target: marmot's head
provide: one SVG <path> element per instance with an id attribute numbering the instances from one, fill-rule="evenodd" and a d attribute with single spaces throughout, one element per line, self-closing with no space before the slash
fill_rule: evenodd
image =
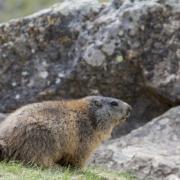
<path id="1" fill-rule="evenodd" d="M 105 130 L 113 126 L 120 124 L 128 118 L 132 109 L 131 106 L 124 102 L 118 99 L 114 98 L 99 96 L 89 96 L 85 98 L 85 99 L 89 101 L 91 117 L 92 124 L 94 124 L 94 127 L 100 130 Z"/>

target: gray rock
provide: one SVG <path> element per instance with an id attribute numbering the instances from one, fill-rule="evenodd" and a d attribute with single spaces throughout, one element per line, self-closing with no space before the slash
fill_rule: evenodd
<path id="1" fill-rule="evenodd" d="M 0 24 L 0 112 L 10 112 L 22 105 L 32 102 L 50 99 L 73 98 L 77 98 L 91 94 L 97 93 L 102 95 L 118 97 L 132 105 L 134 110 L 130 119 L 122 128 L 117 128 L 113 135 L 118 136 L 140 126 L 174 106 L 180 103 L 180 62 L 179 58 L 180 40 L 179 7 L 175 0 L 169 4 L 169 0 L 155 1 L 157 0 L 143 1 L 139 0 L 133 1 L 123 1 L 115 0 L 108 4 L 100 4 L 95 0 L 70 0 L 61 4 L 57 4 L 48 9 L 39 12 L 33 15 L 23 18 Z"/>
<path id="2" fill-rule="evenodd" d="M 4 114 L 0 113 L 0 124 L 7 116 L 7 114 Z"/>
<path id="3" fill-rule="evenodd" d="M 169 110 L 161 116 L 154 119 L 150 122 L 136 130 L 134 130 L 129 134 L 125 136 L 118 139 L 112 140 L 104 144 L 95 154 L 91 162 L 94 165 L 100 165 L 111 169 L 115 169 L 121 171 L 130 171 L 138 177 L 138 179 L 151 179 L 155 180 L 174 179 L 180 179 L 180 130 L 180 106 L 178 106 Z"/>

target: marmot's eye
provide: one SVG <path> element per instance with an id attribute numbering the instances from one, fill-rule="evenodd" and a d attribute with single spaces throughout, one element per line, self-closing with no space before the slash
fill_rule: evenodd
<path id="1" fill-rule="evenodd" d="M 99 101 L 95 100 L 94 102 L 95 106 L 100 107 L 102 107 L 102 103 Z"/>
<path id="2" fill-rule="evenodd" d="M 111 104 L 111 106 L 118 106 L 118 103 L 115 101 L 113 101 L 109 104 Z"/>

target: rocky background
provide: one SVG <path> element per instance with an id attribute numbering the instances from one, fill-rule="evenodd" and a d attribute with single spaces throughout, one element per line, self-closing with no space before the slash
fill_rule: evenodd
<path id="1" fill-rule="evenodd" d="M 95 158 L 91 160 L 91 164 L 101 165 L 114 169 L 131 171 L 141 179 L 171 179 L 180 177 L 180 158 L 179 145 L 180 135 L 179 131 L 180 117 L 180 79 L 180 0 L 113 0 L 109 3 L 102 4 L 95 0 L 68 0 L 61 4 L 58 4 L 30 16 L 0 24 L 0 112 L 8 113 L 27 103 L 50 99 L 77 98 L 92 94 L 97 94 L 116 97 L 121 99 L 132 105 L 133 109 L 132 115 L 123 127 L 116 128 L 113 133 L 113 138 L 117 138 L 108 142 L 96 153 Z M 118 139 L 118 138 L 130 132 L 131 133 Z M 4 116 L 2 113 L 1 120 Z"/>

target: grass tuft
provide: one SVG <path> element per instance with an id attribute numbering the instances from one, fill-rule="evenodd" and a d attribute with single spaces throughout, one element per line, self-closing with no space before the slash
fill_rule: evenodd
<path id="1" fill-rule="evenodd" d="M 114 172 L 96 168 L 97 169 L 89 168 L 82 170 L 73 170 L 69 168 L 58 167 L 54 168 L 44 169 L 37 167 L 31 167 L 23 166 L 22 164 L 14 162 L 7 163 L 5 162 L 1 162 L 0 165 L 0 180 L 50 180 L 48 179 L 55 180 L 133 180 L 135 179 L 131 174 L 127 173 L 122 173 Z"/>

